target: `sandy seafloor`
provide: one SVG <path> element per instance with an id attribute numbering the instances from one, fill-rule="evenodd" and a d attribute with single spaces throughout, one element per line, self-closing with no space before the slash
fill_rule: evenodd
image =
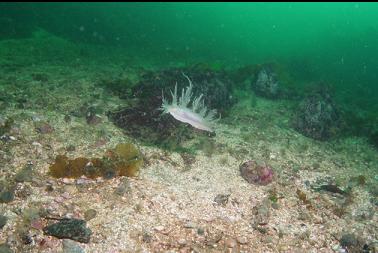
<path id="1" fill-rule="evenodd" d="M 140 68 L 160 68 L 151 61 L 147 64 L 140 58 L 117 54 L 118 59 L 107 56 L 105 50 L 91 51 L 87 55 L 77 46 L 61 39 L 42 34 L 32 39 L 0 42 L 0 94 L 9 99 L 9 103 L 1 105 L 0 117 L 14 119 L 14 125 L 9 133 L 13 140 L 1 143 L 0 158 L 1 180 L 9 180 L 31 160 L 34 166 L 32 182 L 17 182 L 14 201 L 0 204 L 0 212 L 9 219 L 0 233 L 0 243 L 6 243 L 16 252 L 342 252 L 339 241 L 342 235 L 352 233 L 376 249 L 377 235 L 377 174 L 378 162 L 377 151 L 363 138 L 351 137 L 325 142 L 316 141 L 301 135 L 289 126 L 291 101 L 279 100 L 274 101 L 258 98 L 254 107 L 247 107 L 248 101 L 242 101 L 234 107 L 229 116 L 218 123 L 211 151 L 199 150 L 189 165 L 179 153 L 163 151 L 157 147 L 146 146 L 127 136 L 106 117 L 106 112 L 128 103 L 111 94 L 98 84 L 99 80 L 125 76 L 137 79 Z M 81 156 L 98 157 L 121 142 L 132 142 L 140 148 L 146 162 L 138 177 L 90 180 L 54 179 L 47 174 L 50 165 L 59 153 L 74 158 Z M 19 231 L 27 215 L 41 209 L 47 210 L 50 216 L 84 218 L 84 213 L 93 208 L 96 212 L 95 217 L 87 221 L 87 225 L 93 232 L 89 243 L 74 243 L 78 249 L 63 247 L 63 240 L 44 235 L 41 228 L 52 221 L 37 216 L 28 232 L 33 241 L 26 245 L 21 238 Z M 249 184 L 240 176 L 239 165 L 248 160 L 263 160 L 273 167 L 275 174 L 273 182 L 265 186 Z M 64 116 L 86 104 L 103 108 L 102 123 L 89 126 L 84 117 L 71 116 L 71 122 L 66 122 Z M 353 185 L 350 197 L 313 189 L 316 184 L 335 183 L 344 188 L 351 184 L 352 179 L 362 175 L 366 183 Z M 41 134 L 35 130 L 35 121 L 46 121 L 54 130 L 50 133 Z M 218 194 L 230 195 L 225 205 L 213 201 Z M 117 194 L 120 185 L 127 185 L 124 194 Z M 35 74 L 42 74 L 45 78 L 36 81 Z M 299 199 L 298 192 L 305 194 L 307 200 Z M 256 225 L 256 220 L 263 220 L 265 225 Z M 274 204 L 271 200 L 272 194 L 278 199 Z M 45 190 L 52 186 L 52 191 Z"/>

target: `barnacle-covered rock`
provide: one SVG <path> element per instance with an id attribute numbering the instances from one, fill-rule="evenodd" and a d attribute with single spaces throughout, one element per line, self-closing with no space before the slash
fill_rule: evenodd
<path id="1" fill-rule="evenodd" d="M 252 89 L 254 90 L 257 95 L 268 98 L 277 98 L 279 94 L 279 87 L 280 85 L 277 76 L 276 72 L 274 71 L 272 66 L 268 65 L 263 65 L 257 73 L 254 81 L 252 85 Z"/>
<path id="2" fill-rule="evenodd" d="M 332 98 L 328 89 L 324 86 L 320 86 L 308 95 L 300 104 L 297 112 L 294 119 L 294 128 L 299 132 L 308 137 L 318 140 L 327 140 L 334 136 L 336 136 L 340 130 L 341 126 L 341 120 L 340 113 L 335 103 Z"/>

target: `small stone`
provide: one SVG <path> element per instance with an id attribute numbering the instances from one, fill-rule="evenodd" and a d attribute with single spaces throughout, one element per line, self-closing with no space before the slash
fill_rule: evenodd
<path id="1" fill-rule="evenodd" d="M 8 203 L 14 200 L 14 192 L 12 191 L 7 190 L 0 193 L 0 203 Z"/>
<path id="2" fill-rule="evenodd" d="M 0 229 L 1 229 L 6 225 L 7 221 L 7 217 L 3 215 L 0 215 Z"/>
<path id="3" fill-rule="evenodd" d="M 202 229 L 201 227 L 197 229 L 197 234 L 200 235 L 204 235 L 205 232 L 203 228 Z"/>
<path id="4" fill-rule="evenodd" d="M 33 238 L 28 234 L 23 234 L 19 237 L 21 237 L 21 240 L 23 244 L 28 245 L 32 243 L 33 242 Z"/>
<path id="5" fill-rule="evenodd" d="M 237 240 L 240 244 L 247 244 L 248 241 L 247 238 L 243 237 L 238 237 Z"/>
<path id="6" fill-rule="evenodd" d="M 63 178 L 62 181 L 64 184 L 74 184 L 75 182 L 75 180 L 71 178 Z"/>
<path id="7" fill-rule="evenodd" d="M 229 202 L 228 201 L 230 194 L 219 194 L 215 197 L 214 202 L 217 203 L 218 205 L 227 206 L 225 205 Z"/>
<path id="8" fill-rule="evenodd" d="M 154 229 L 159 232 L 162 232 L 165 228 L 166 227 L 159 225 L 161 226 L 156 226 Z"/>
<path id="9" fill-rule="evenodd" d="M 89 107 L 86 114 L 86 118 L 87 124 L 92 125 L 96 125 L 102 122 L 102 118 L 96 114 L 96 108 L 92 107 Z"/>
<path id="10" fill-rule="evenodd" d="M 195 228 L 196 226 L 196 224 L 192 222 L 188 222 L 184 224 L 184 227 L 187 228 Z"/>
<path id="11" fill-rule="evenodd" d="M 358 245 L 358 240 L 354 234 L 345 234 L 341 237 L 340 241 L 340 245 L 343 247 L 350 247 Z"/>
<path id="12" fill-rule="evenodd" d="M 37 132 L 42 134 L 46 134 L 51 133 L 55 130 L 53 128 L 49 123 L 40 121 L 38 122 L 36 122 L 36 126 L 35 127 Z"/>
<path id="13" fill-rule="evenodd" d="M 27 164 L 16 174 L 15 179 L 16 182 L 31 182 L 33 178 L 33 169 L 32 171 L 33 165 L 31 164 Z"/>
<path id="14" fill-rule="evenodd" d="M 64 239 L 63 242 L 63 253 L 83 253 L 85 252 L 83 248 L 81 248 L 79 244 L 74 241 L 68 239 Z"/>
<path id="15" fill-rule="evenodd" d="M 149 233 L 145 232 L 144 231 L 142 238 L 143 242 L 148 243 L 150 243 L 152 241 L 152 237 Z"/>
<path id="16" fill-rule="evenodd" d="M 78 191 L 76 186 L 74 185 L 66 185 L 63 187 L 64 193 L 62 196 L 66 198 L 72 198 L 70 197 L 78 192 L 76 191 Z"/>
<path id="17" fill-rule="evenodd" d="M 181 246 L 185 246 L 187 243 L 185 239 L 182 238 L 178 240 L 178 244 Z"/>
<path id="18" fill-rule="evenodd" d="M 97 211 L 93 209 L 91 209 L 87 210 L 84 214 L 84 218 L 87 222 L 88 221 L 96 217 L 97 213 Z"/>
<path id="19" fill-rule="evenodd" d="M 125 177 L 123 180 L 122 178 L 122 180 L 118 186 L 115 191 L 116 194 L 122 196 L 125 194 L 127 194 L 131 192 L 131 188 L 129 179 Z"/>
<path id="20" fill-rule="evenodd" d="M 254 207 L 253 209 L 254 219 L 253 223 L 259 225 L 264 225 L 268 224 L 270 216 L 270 203 L 269 199 L 265 199 L 260 205 Z"/>
<path id="21" fill-rule="evenodd" d="M 86 222 L 85 220 L 75 219 L 62 219 L 57 223 L 46 226 L 43 230 L 43 231 L 46 235 L 50 235 L 56 237 L 60 239 L 71 239 L 80 242 L 84 243 L 88 243 L 90 241 L 90 237 L 92 233 L 90 229 L 86 227 Z"/>

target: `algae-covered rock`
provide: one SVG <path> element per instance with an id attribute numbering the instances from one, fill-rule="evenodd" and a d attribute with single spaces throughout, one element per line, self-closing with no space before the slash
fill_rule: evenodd
<path id="1" fill-rule="evenodd" d="M 33 173 L 33 165 L 28 163 L 15 175 L 15 181 L 18 182 L 30 182 L 32 181 Z"/>
<path id="2" fill-rule="evenodd" d="M 0 203 L 8 203 L 14 200 L 14 191 L 10 189 L 6 190 L 5 190 L 0 193 Z"/>
<path id="3" fill-rule="evenodd" d="M 277 98 L 277 97 L 279 93 L 279 85 L 280 87 L 278 80 L 277 75 L 270 65 L 266 65 L 261 68 L 257 74 L 252 86 L 253 90 L 259 95 L 268 98 Z"/>
<path id="4" fill-rule="evenodd" d="M 341 119 L 341 115 L 330 93 L 328 87 L 320 85 L 312 92 L 307 95 L 300 104 L 294 119 L 294 128 L 299 132 L 308 137 L 318 140 L 327 140 L 335 136 L 340 132 L 342 123 Z"/>
<path id="5" fill-rule="evenodd" d="M 85 243 L 89 243 L 92 232 L 90 229 L 86 227 L 86 221 L 78 219 L 63 219 L 57 223 L 49 225 L 44 228 L 43 227 L 43 231 L 46 235 L 50 235 L 56 237 L 60 239 L 71 239 L 80 242 Z"/>

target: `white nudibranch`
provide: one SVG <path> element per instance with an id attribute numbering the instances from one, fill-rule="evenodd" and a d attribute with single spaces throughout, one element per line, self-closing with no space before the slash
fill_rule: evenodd
<path id="1" fill-rule="evenodd" d="M 220 119 L 214 119 L 217 113 L 215 109 L 213 110 L 208 110 L 206 106 L 204 105 L 203 94 L 201 94 L 197 97 L 194 97 L 190 108 L 189 106 L 192 96 L 192 83 L 188 76 L 183 74 L 188 81 L 190 85 L 183 89 L 182 88 L 181 97 L 177 98 L 177 82 L 175 86 L 174 93 L 171 91 L 172 98 L 172 102 L 170 103 L 165 99 L 163 94 L 161 110 L 165 113 L 171 114 L 175 119 L 185 123 L 187 123 L 196 128 L 204 131 L 213 132 L 213 123 Z"/>

